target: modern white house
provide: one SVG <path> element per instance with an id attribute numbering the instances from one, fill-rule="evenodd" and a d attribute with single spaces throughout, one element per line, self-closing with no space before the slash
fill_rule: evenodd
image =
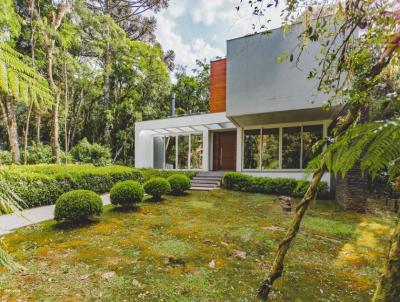
<path id="1" fill-rule="evenodd" d="M 339 108 L 327 110 L 321 109 L 327 100 L 325 95 L 316 93 L 317 81 L 307 79 L 308 72 L 316 66 L 315 57 L 320 51 L 318 45 L 310 42 L 297 66 L 295 60 L 279 62 L 278 56 L 295 51 L 299 42 L 297 37 L 303 29 L 301 25 L 294 27 L 289 33 L 279 29 L 273 30 L 271 35 L 257 34 L 227 41 L 227 58 L 211 62 L 210 113 L 139 122 L 135 125 L 135 159 L 136 167 L 149 167 L 161 169 L 212 171 L 238 171 L 258 176 L 303 178 L 306 165 L 313 156 L 312 148 L 316 141 L 327 135 L 329 126 L 338 114 Z M 330 182 L 330 175 L 326 174 L 323 180 Z"/>

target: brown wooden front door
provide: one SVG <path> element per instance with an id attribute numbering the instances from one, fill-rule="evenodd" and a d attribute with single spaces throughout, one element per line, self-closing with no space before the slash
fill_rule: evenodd
<path id="1" fill-rule="evenodd" d="M 216 132 L 213 133 L 213 170 L 216 171 L 220 170 L 227 171 L 232 171 L 236 170 L 236 147 L 237 137 L 236 130 L 232 131 Z"/>

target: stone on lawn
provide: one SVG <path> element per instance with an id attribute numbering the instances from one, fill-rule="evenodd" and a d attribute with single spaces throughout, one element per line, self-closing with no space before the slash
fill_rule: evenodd
<path id="1" fill-rule="evenodd" d="M 240 260 L 242 260 L 246 259 L 246 254 L 247 256 L 246 252 L 234 249 L 232 252 L 232 256 Z"/>
<path id="2" fill-rule="evenodd" d="M 106 272 L 101 275 L 102 279 L 107 280 L 108 280 L 114 277 L 117 274 L 113 271 L 109 271 L 111 272 Z"/>
<path id="3" fill-rule="evenodd" d="M 215 268 L 216 264 L 216 262 L 214 259 L 210 261 L 208 265 L 210 268 Z"/>
<path id="4" fill-rule="evenodd" d="M 137 279 L 133 279 L 132 281 L 132 285 L 136 287 L 140 287 L 138 288 L 142 287 L 142 285 Z"/>

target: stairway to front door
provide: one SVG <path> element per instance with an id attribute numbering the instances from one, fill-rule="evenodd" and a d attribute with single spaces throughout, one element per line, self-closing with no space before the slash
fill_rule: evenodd
<path id="1" fill-rule="evenodd" d="M 199 172 L 192 180 L 192 190 L 199 190 L 208 191 L 218 189 L 221 187 L 222 179 L 224 172 L 218 171 L 211 171 L 209 172 Z"/>

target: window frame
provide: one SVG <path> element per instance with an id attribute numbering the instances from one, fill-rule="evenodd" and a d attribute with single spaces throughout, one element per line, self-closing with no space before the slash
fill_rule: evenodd
<path id="1" fill-rule="evenodd" d="M 328 126 L 331 121 L 327 120 L 321 120 L 317 121 L 297 123 L 273 124 L 269 125 L 260 125 L 249 127 L 243 127 L 241 130 L 241 172 L 255 172 L 259 173 L 272 172 L 303 172 L 305 168 L 303 166 L 303 127 L 312 126 L 322 126 L 323 138 L 327 137 L 327 132 Z M 263 152 L 260 149 L 260 167 L 257 169 L 244 169 L 244 150 L 245 146 L 244 141 L 244 130 L 260 130 L 260 135 L 262 135 L 262 129 L 276 129 L 277 127 L 279 130 L 279 167 L 276 169 L 262 169 L 262 156 Z M 300 151 L 300 169 L 282 169 L 282 157 L 283 129 L 285 128 L 289 128 L 292 127 L 301 127 L 301 138 L 300 142 L 301 146 Z"/>
<path id="2" fill-rule="evenodd" d="M 165 142 L 166 137 L 175 137 L 175 169 L 172 169 L 166 168 L 166 150 L 164 146 L 164 149 L 163 170 L 172 171 L 200 171 L 204 168 L 199 168 L 193 169 L 191 167 L 191 136 L 194 135 L 201 135 L 202 137 L 203 150 L 202 159 L 202 167 L 204 166 L 204 137 L 203 132 L 192 132 L 188 133 L 184 132 L 186 133 L 166 134 L 153 135 L 153 143 L 154 141 L 154 137 L 159 137 L 163 138 L 164 142 Z M 180 169 L 178 165 L 178 156 L 179 140 L 178 136 L 187 136 L 189 137 L 188 156 L 187 161 L 188 159 L 188 168 L 186 169 Z M 153 154 L 154 152 L 154 144 L 153 146 Z M 154 159 L 153 160 L 153 168 L 154 166 Z M 154 154 L 153 157 L 154 158 Z"/>

